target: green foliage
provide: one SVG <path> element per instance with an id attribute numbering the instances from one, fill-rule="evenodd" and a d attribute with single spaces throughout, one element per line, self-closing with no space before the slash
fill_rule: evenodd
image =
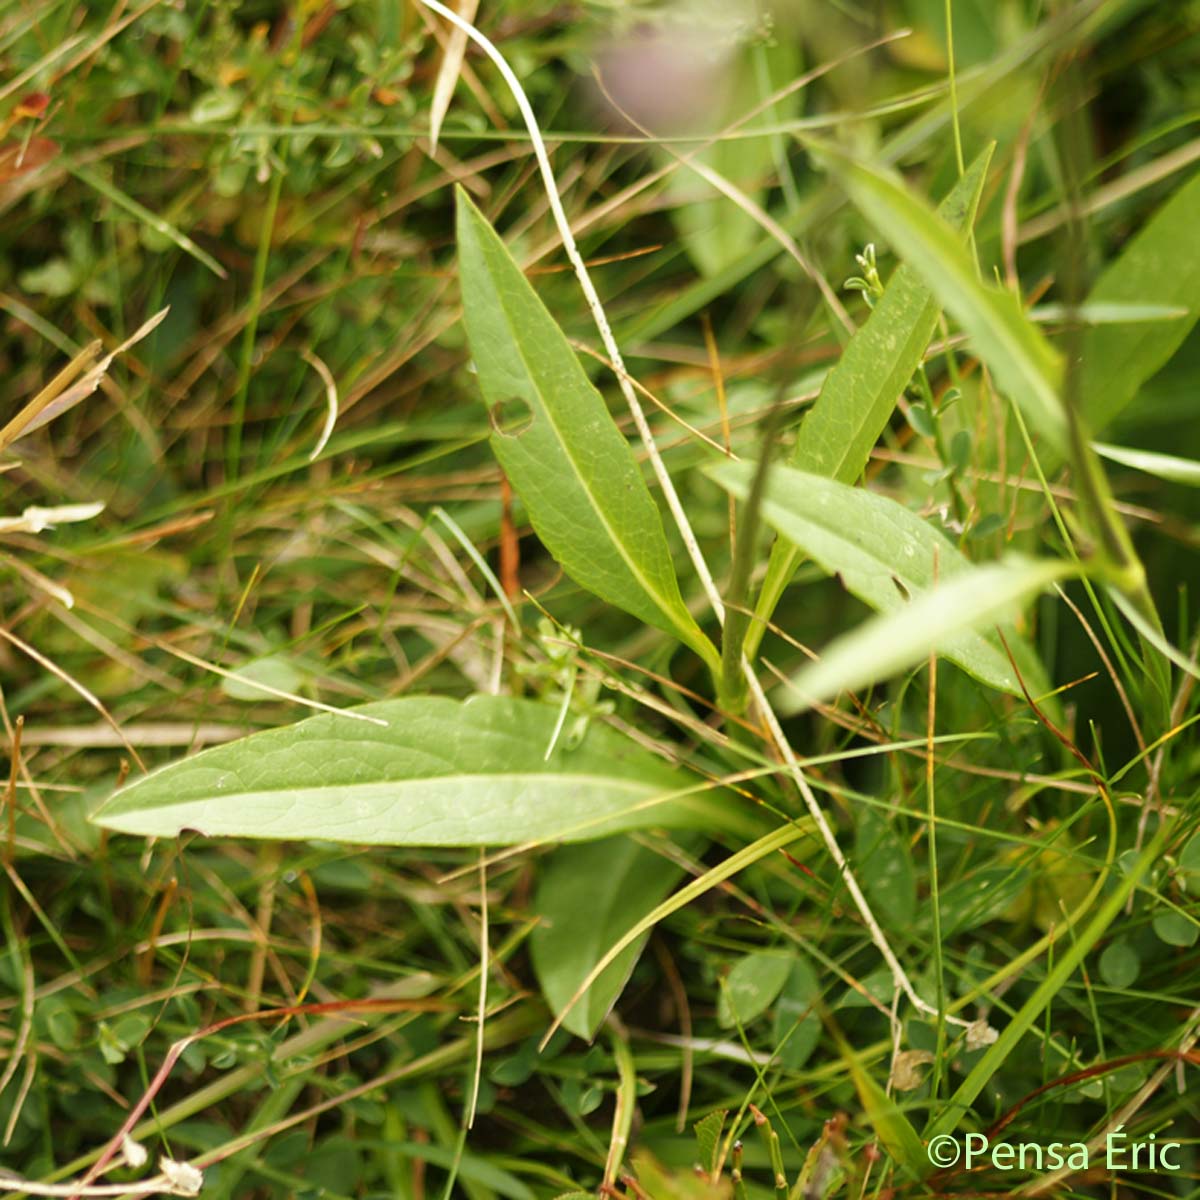
<path id="1" fill-rule="evenodd" d="M 888 1095 L 849 1047 L 843 1044 L 842 1051 L 870 1126 L 889 1155 L 908 1174 L 919 1178 L 928 1173 L 929 1160 L 921 1140 L 912 1124 L 896 1102 Z"/>
<path id="2" fill-rule="evenodd" d="M 939 303 L 910 265 L 898 268 L 862 326 L 855 333 L 824 380 L 820 394 L 800 425 L 788 462 L 797 469 L 852 485 L 858 480 L 903 391 L 922 364 L 940 312 Z M 980 154 L 938 209 L 939 216 L 960 233 L 971 230 L 993 150 L 990 146 Z M 794 546 L 782 541 L 773 548 L 756 611 L 760 617 L 768 619 L 794 572 L 800 554 Z M 757 646 L 761 637 L 752 635 L 751 646 Z"/>
<path id="3" fill-rule="evenodd" d="M 599 596 L 654 625 L 675 634 L 713 663 L 716 654 L 683 604 L 661 520 L 630 449 L 558 327 L 484 217 L 458 189 L 458 253 L 466 327 L 484 395 L 491 409 L 491 446 L 504 471 L 525 504 L 538 535 L 568 573 Z"/>
<path id="4" fill-rule="evenodd" d="M 997 635 L 972 632 L 972 627 L 993 625 L 1020 599 L 1066 573 L 1059 564 L 976 571 L 953 543 L 929 523 L 887 497 L 783 466 L 770 472 L 762 507 L 764 519 L 828 573 L 837 575 L 849 592 L 892 619 L 862 626 L 806 672 L 798 686 L 805 704 L 817 703 L 844 688 L 859 688 L 924 659 L 935 649 L 990 686 L 1019 695 L 1021 685 Z M 751 464 L 722 464 L 709 471 L 713 478 L 739 497 L 747 495 Z M 1024 659 L 1028 678 L 1040 679 L 1036 663 L 1010 627 L 1010 643 Z"/>
<path id="5" fill-rule="evenodd" d="M 723 982 L 718 1010 L 718 1021 L 723 1027 L 743 1026 L 753 1021 L 771 1005 L 789 979 L 793 964 L 792 956 L 763 952 L 744 956 L 735 962 Z"/>
<path id="6" fill-rule="evenodd" d="M 697 792 L 696 779 L 673 771 L 612 729 L 594 725 L 575 748 L 555 745 L 558 712 L 543 703 L 502 697 L 476 696 L 464 703 L 437 697 L 416 697 L 362 706 L 342 714 L 327 714 L 206 751 L 133 782 L 115 794 L 94 816 L 103 827 L 148 836 L 174 836 L 189 828 L 208 836 L 289 837 L 390 845 L 509 845 L 553 839 L 593 838 L 645 826 L 705 825 L 721 820 L 722 810 L 701 797 L 675 798 L 676 793 Z"/>
<path id="7" fill-rule="evenodd" d="M 1089 294 L 1088 304 L 1135 303 L 1153 300 L 1161 304 L 1180 306 L 1185 319 L 1120 325 L 1114 329 L 1094 327 L 1087 331 L 1082 345 L 1080 392 L 1091 429 L 1102 431 L 1134 400 L 1140 387 L 1171 359 L 1200 317 L 1200 230 L 1194 217 L 1200 201 L 1200 173 L 1174 191 L 1099 276 Z"/>
<path id="8" fill-rule="evenodd" d="M 557 1012 L 565 1008 L 606 951 L 659 904 L 683 874 L 682 869 L 628 837 L 563 848 L 554 852 L 543 869 L 532 909 L 539 921 L 530 938 L 531 961 L 548 1004 Z M 627 947 L 600 975 L 581 1000 L 564 1014 L 564 1028 L 590 1040 L 623 989 L 647 938 L 645 934 Z"/>
<path id="9" fill-rule="evenodd" d="M 1062 368 L 1059 354 L 1023 313 L 1018 298 L 979 281 L 975 264 L 948 222 L 893 177 L 876 168 L 830 152 L 828 160 L 854 202 L 887 237 L 944 307 L 972 338 L 974 348 L 995 375 L 999 385 L 1026 412 L 1030 425 L 1045 438 L 1051 449 L 1066 452 L 1067 430 L 1060 393 Z"/>
<path id="10" fill-rule="evenodd" d="M 695 1133 L 701 1168 L 711 1176 L 718 1168 L 721 1142 L 721 1138 L 728 1116 L 727 1110 L 718 1110 L 708 1114 L 693 1126 Z"/>
<path id="11" fill-rule="evenodd" d="M 1196 652 L 1199 272 L 1192 126 L 1200 98 L 1189 10 L 1131 0 L 1040 6 L 1021 0 L 883 0 L 877 5 L 726 2 L 479 5 L 476 20 L 527 93 L 528 109 L 476 40 L 459 47 L 427 3 L 71 5 L 0 5 L 0 360 L 7 391 L 0 440 L 0 719 L 10 757 L 0 827 L 0 1123 L 9 1188 L 75 1194 L 129 1113 L 146 1165 L 107 1161 L 92 1185 L 147 1192 L 160 1155 L 195 1167 L 210 1198 L 821 1199 L 1034 1190 L 1185 1193 L 1195 1164 L 1156 1176 L 930 1171 L 923 1135 L 1003 1127 L 1011 1142 L 1090 1138 L 1120 1121 L 1186 1141 L 1200 1110 L 1174 1083 L 1176 1049 L 1193 1044 L 1200 943 Z M 561 205 L 643 406 L 650 437 L 633 428 L 546 196 L 526 113 L 540 121 Z M 435 148 L 429 135 L 434 92 L 451 98 Z M 104 361 L 156 312 L 163 322 Z M 749 483 L 768 462 L 762 510 Z"/>

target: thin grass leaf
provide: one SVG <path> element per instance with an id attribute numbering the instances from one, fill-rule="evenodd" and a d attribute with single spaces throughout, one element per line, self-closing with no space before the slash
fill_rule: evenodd
<path id="1" fill-rule="evenodd" d="M 852 485 L 862 473 L 875 444 L 890 419 L 898 399 L 920 365 L 936 326 L 941 306 L 912 267 L 903 263 L 895 272 L 867 320 L 849 341 L 839 360 L 826 377 L 817 400 L 801 424 L 789 465 Z M 994 148 L 991 144 L 977 157 L 938 209 L 939 216 L 962 237 L 971 229 Z M 801 557 L 795 547 L 786 542 L 775 543 L 756 607 L 757 622 L 747 644 L 752 658 L 767 624 Z"/>
<path id="2" fill-rule="evenodd" d="M 1094 442 L 1093 449 L 1103 457 L 1117 463 L 1168 481 L 1194 487 L 1200 486 L 1200 462 L 1167 454 Z"/>
<path id="3" fill-rule="evenodd" d="M 493 418 L 492 449 L 527 510 L 538 537 L 571 577 L 594 594 L 682 640 L 718 671 L 720 658 L 683 603 L 661 518 L 629 446 L 617 428 L 599 392 L 587 378 L 564 335 L 490 225 L 460 187 L 458 194 L 458 252 L 465 322 L 483 393 Z"/>
<path id="4" fill-rule="evenodd" d="M 813 684 L 823 700 L 847 686 L 858 686 L 915 663 L 930 652 L 930 631 L 906 625 L 910 607 L 938 581 L 949 581 L 975 569 L 952 542 L 925 520 L 890 498 L 788 467 L 773 467 L 764 495 L 763 518 L 826 572 L 839 577 L 850 592 L 881 613 L 895 615 L 890 636 L 903 632 L 910 646 L 900 658 L 893 657 L 899 646 L 880 642 L 872 625 L 863 626 L 876 654 L 873 662 L 861 657 L 856 649 L 834 651 L 832 674 L 823 662 L 811 669 L 819 674 L 805 681 L 805 700 L 782 703 L 778 708 L 784 713 L 811 705 Z M 938 651 L 987 685 L 1015 695 L 1021 694 L 1019 683 L 997 635 L 967 628 L 942 643 Z M 736 497 L 746 496 L 754 463 L 720 463 L 706 472 Z M 1007 636 L 1029 687 L 1035 694 L 1045 690 L 1044 675 L 1032 651 L 1012 629 Z"/>
<path id="5" fill-rule="evenodd" d="M 896 252 L 920 274 L 939 301 L 971 337 L 973 347 L 992 372 L 1002 390 L 1014 400 L 1053 449 L 1064 454 L 1067 447 L 1067 424 L 1060 396 L 1062 358 L 1022 310 L 1016 296 L 979 282 L 973 263 L 955 230 L 894 176 L 823 145 L 821 154 L 856 206 L 888 238 Z"/>
<path id="6" fill-rule="evenodd" d="M 950 578 L 896 610 L 869 620 L 825 649 L 819 661 L 801 671 L 790 683 L 796 698 L 777 706 L 781 712 L 799 711 L 830 700 L 843 691 L 860 690 L 925 662 L 933 651 L 951 659 L 982 680 L 1011 693 L 1019 692 L 1019 682 L 1002 649 L 983 633 L 998 625 L 1009 626 L 1019 613 L 1021 605 L 1056 582 L 1076 572 L 1069 562 L 1027 560 L 1014 556 L 998 563 L 955 571 Z"/>
<path id="7" fill-rule="evenodd" d="M 747 867 L 802 838 L 813 836 L 813 823 L 807 819 L 801 819 L 779 827 L 730 855 L 719 864 L 685 885 L 638 921 L 634 926 L 612 945 L 581 984 L 542 1039 L 543 1048 L 564 1021 L 567 1013 L 577 1004 L 601 975 L 625 950 L 661 921 Z"/>
<path id="8" fill-rule="evenodd" d="M 1158 859 L 1171 834 L 1171 823 L 1164 821 L 1154 836 L 1120 880 L 1089 924 L 1073 938 L 1062 937 L 1053 967 L 979 1060 L 953 1095 L 939 1110 L 924 1132 L 927 1140 L 953 1132 L 986 1085 L 1046 1008 L 1062 989 L 1090 951 L 1118 917 L 1128 898 L 1152 864 Z M 926 1163 L 923 1173 L 930 1173 L 932 1166 Z"/>
<path id="9" fill-rule="evenodd" d="M 877 1083 L 847 1043 L 838 1038 L 839 1053 L 847 1065 L 870 1126 L 894 1162 L 912 1176 L 919 1178 L 928 1171 L 928 1159 L 921 1140 L 913 1126 L 898 1106 Z"/>
<path id="10" fill-rule="evenodd" d="M 705 827 L 725 823 L 720 802 L 698 795 L 680 797 L 677 793 L 704 788 L 695 776 L 663 763 L 616 730 L 593 722 L 580 745 L 542 757 L 558 713 L 553 705 L 505 697 L 478 696 L 464 702 L 438 697 L 414 697 L 365 705 L 344 715 L 325 714 L 205 751 L 136 780 L 109 799 L 92 818 L 102 827 L 143 836 L 175 836 L 188 828 L 206 835 L 397 845 L 509 845 L 542 840 L 583 840 L 643 827 Z M 347 718 L 353 715 L 383 720 L 386 726 Z"/>
<path id="11" fill-rule="evenodd" d="M 1188 309 L 1182 306 L 1132 302 L 1089 302 L 1080 305 L 1072 312 L 1066 305 L 1055 303 L 1036 305 L 1026 312 L 1030 320 L 1043 323 L 1073 320 L 1085 325 L 1097 326 L 1169 322 L 1179 320 L 1188 316 Z"/>
<path id="12" fill-rule="evenodd" d="M 163 237 L 169 240 L 186 253 L 222 279 L 228 278 L 228 272 L 215 258 L 196 244 L 189 236 L 93 171 L 89 168 L 75 165 L 68 168 L 73 175 Z"/>

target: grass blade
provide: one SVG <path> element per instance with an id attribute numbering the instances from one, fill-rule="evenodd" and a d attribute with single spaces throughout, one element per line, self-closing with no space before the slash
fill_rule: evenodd
<path id="1" fill-rule="evenodd" d="M 228 272 L 215 258 L 200 247 L 187 235 L 90 169 L 79 166 L 73 166 L 68 169 L 81 181 L 163 237 L 167 238 L 182 250 L 222 279 L 228 278 Z"/>
<path id="2" fill-rule="evenodd" d="M 1063 939 L 1061 957 L 1003 1030 L 996 1042 L 991 1045 L 925 1131 L 927 1139 L 952 1132 L 991 1078 L 1013 1051 L 1021 1039 L 1065 984 L 1117 916 L 1145 873 L 1161 854 L 1171 830 L 1170 824 L 1164 822 L 1150 842 L 1120 880 L 1087 927 L 1068 943 Z"/>
<path id="3" fill-rule="evenodd" d="M 798 820 L 782 826 L 750 843 L 681 888 L 641 919 L 608 950 L 577 989 L 541 1041 L 543 1048 L 564 1021 L 568 1012 L 578 1003 L 594 983 L 625 950 L 665 918 L 754 863 L 806 836 L 812 836 L 812 823 L 807 820 Z"/>
<path id="4" fill-rule="evenodd" d="M 896 1103 L 879 1085 L 847 1043 L 839 1038 L 837 1047 L 848 1067 L 870 1126 L 892 1159 L 913 1177 L 920 1178 L 927 1172 L 928 1160 L 924 1147 L 915 1129 Z"/>

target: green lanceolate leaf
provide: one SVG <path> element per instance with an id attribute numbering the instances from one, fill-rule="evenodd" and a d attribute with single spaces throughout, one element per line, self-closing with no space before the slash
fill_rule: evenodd
<path id="1" fill-rule="evenodd" d="M 855 482 L 865 468 L 874 445 L 890 419 L 898 399 L 920 365 L 936 327 L 940 305 L 913 267 L 905 263 L 897 269 L 868 318 L 847 344 L 837 364 L 830 370 L 818 397 L 799 428 L 789 465 L 850 484 Z M 972 227 L 992 151 L 990 145 L 973 163 L 938 209 L 938 216 L 962 240 Z"/>
<path id="2" fill-rule="evenodd" d="M 716 1173 L 720 1159 L 721 1138 L 729 1112 L 723 1109 L 711 1112 L 693 1125 L 696 1138 L 701 1169 L 711 1177 Z"/>
<path id="3" fill-rule="evenodd" d="M 925 662 L 931 652 L 947 656 L 982 681 L 1007 692 L 1019 691 L 1019 681 L 1002 645 L 990 632 L 998 625 L 1004 626 L 1006 641 L 1020 664 L 1022 656 L 1012 623 L 1024 603 L 1054 583 L 1076 572 L 1069 562 L 1024 560 L 1015 556 L 1002 562 L 959 570 L 897 610 L 870 619 L 825 649 L 820 660 L 798 674 L 791 682 L 795 699 L 779 707 L 784 712 L 823 703 L 842 691 L 862 689 Z M 1037 691 L 1034 682 L 1022 671 L 1026 687 Z"/>
<path id="4" fill-rule="evenodd" d="M 1037 433 L 1060 455 L 1066 452 L 1068 433 L 1065 413 L 1060 398 L 1062 358 L 1022 310 L 1016 296 L 979 281 L 975 267 L 957 232 L 894 176 L 850 158 L 837 151 L 828 150 L 828 163 L 855 205 L 886 236 L 896 251 L 923 279 L 936 298 L 970 336 L 972 346 L 1002 388 L 1017 403 Z"/>
<path id="5" fill-rule="evenodd" d="M 871 1128 L 896 1164 L 918 1178 L 928 1172 L 928 1160 L 921 1140 L 911 1123 L 897 1104 L 875 1080 L 867 1069 L 846 1043 L 838 1038 L 839 1050 L 847 1064 L 868 1121 Z"/>
<path id="6" fill-rule="evenodd" d="M 1168 481 L 1200 488 L 1200 462 L 1162 453 L 1095 442 L 1092 448 L 1102 457 L 1122 465 Z"/>
<path id="7" fill-rule="evenodd" d="M 1183 319 L 1087 330 L 1083 340 L 1080 388 L 1081 402 L 1090 427 L 1098 432 L 1126 407 L 1143 384 L 1169 360 L 1200 318 L 1200 220 L 1200 173 L 1173 193 L 1100 276 L 1087 299 L 1087 305 L 1135 302 L 1153 298 L 1155 302 L 1187 310 Z"/>
<path id="8" fill-rule="evenodd" d="M 708 826 L 723 820 L 721 808 L 699 791 L 688 798 L 656 800 L 701 784 L 697 777 L 664 763 L 615 730 L 593 721 L 580 745 L 544 756 L 558 722 L 558 706 L 523 699 L 479 696 L 463 702 L 437 697 L 415 697 L 369 704 L 351 711 L 386 725 L 330 713 L 213 748 L 146 775 L 115 793 L 91 818 L 105 828 L 146 836 L 174 836 L 187 829 L 210 835 L 397 845 L 507 845 L 548 839 L 585 840 L 645 826 Z"/>
<path id="9" fill-rule="evenodd" d="M 852 484 L 859 478 L 903 391 L 922 362 L 937 323 L 941 306 L 911 265 L 903 264 L 897 269 L 865 323 L 848 342 L 837 364 L 831 369 L 814 404 L 800 426 L 789 464 L 802 470 Z M 993 149 L 991 145 L 977 157 L 937 211 L 942 220 L 962 237 L 971 229 Z M 785 540 L 774 545 L 756 608 L 760 621 L 750 639 L 749 651 L 752 655 L 780 598 L 801 558 L 798 550 Z"/>
<path id="10" fill-rule="evenodd" d="M 796 959 L 794 954 L 789 952 L 779 953 L 764 951 L 745 955 L 734 963 L 723 983 L 718 1000 L 718 1023 L 726 1028 L 747 1025 L 765 1011 L 777 997 L 787 982 Z"/>
<path id="11" fill-rule="evenodd" d="M 533 968 L 551 1010 L 560 1013 L 609 948 L 661 902 L 684 874 L 681 867 L 630 838 L 611 838 L 588 844 L 562 847 L 545 859 L 532 909 L 540 921 L 529 938 Z M 579 1002 L 564 1015 L 564 1027 L 581 1037 L 591 1039 L 623 989 L 648 937 L 648 932 L 630 945 L 604 970 Z"/>
<path id="12" fill-rule="evenodd" d="M 825 148 L 828 162 L 856 206 L 883 231 L 903 258 L 918 271 L 945 308 L 969 335 L 973 347 L 1002 389 L 1017 404 L 1052 459 L 1070 458 L 1082 509 L 1096 537 L 1101 564 L 1109 578 L 1122 590 L 1152 627 L 1162 624 L 1145 583 L 1145 571 L 1114 505 L 1102 470 L 1088 442 L 1080 413 L 1062 403 L 1063 358 L 1024 313 L 1016 296 L 977 280 L 974 264 L 952 229 L 892 175 L 863 164 L 835 149 Z M 1161 708 L 1170 687 L 1162 663 L 1148 653 L 1147 657 Z"/>
<path id="13" fill-rule="evenodd" d="M 1018 678 L 996 633 L 977 631 L 969 623 L 948 631 L 922 626 L 922 615 L 936 579 L 944 585 L 977 571 L 951 541 L 926 521 L 890 498 L 788 467 L 774 467 L 771 472 L 763 501 L 762 518 L 829 574 L 837 574 L 850 592 L 890 619 L 885 641 L 877 637 L 879 622 L 870 622 L 838 643 L 795 682 L 802 690 L 790 704 L 792 711 L 829 698 L 844 688 L 861 686 L 920 661 L 934 649 L 986 684 L 1011 694 L 1021 694 Z M 707 473 L 735 496 L 746 496 L 755 464 L 743 462 L 718 464 Z M 1011 628 L 1006 636 L 1032 693 L 1044 691 L 1044 676 L 1030 649 Z M 979 625 L 994 624 L 998 615 L 994 608 L 981 616 Z M 779 710 L 787 713 L 790 703 L 785 699 Z"/>
<path id="14" fill-rule="evenodd" d="M 457 244 L 465 323 L 483 394 L 493 417 L 492 449 L 526 508 L 539 539 L 574 580 L 603 599 L 682 640 L 715 667 L 718 656 L 683 604 L 660 515 L 629 447 L 565 337 L 491 226 L 460 189 L 458 195 Z"/>

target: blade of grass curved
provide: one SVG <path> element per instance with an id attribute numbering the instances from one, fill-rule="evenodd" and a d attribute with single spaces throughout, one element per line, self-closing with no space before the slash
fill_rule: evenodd
<path id="1" fill-rule="evenodd" d="M 733 854 L 675 893 L 640 920 L 609 949 L 579 986 L 569 1001 L 558 1014 L 539 1045 L 543 1049 L 565 1020 L 568 1013 L 579 1003 L 596 981 L 625 950 L 665 918 L 755 862 L 805 836 L 813 836 L 814 823 L 808 819 L 798 819 L 767 834 Z"/>
<path id="2" fill-rule="evenodd" d="M 1046 1007 L 1064 986 L 1086 956 L 1120 913 L 1126 901 L 1150 866 L 1158 859 L 1172 832 L 1172 824 L 1164 821 L 1140 855 L 1107 898 L 1088 926 L 1068 944 L 1061 938 L 1062 954 L 1051 970 L 972 1069 L 966 1078 L 926 1128 L 924 1135 L 927 1140 L 953 1131 L 984 1088 Z M 927 1164 L 924 1173 L 932 1172 L 932 1164 Z"/>
<path id="3" fill-rule="evenodd" d="M 593 721 L 580 745 L 543 756 L 559 713 L 555 705 L 508 697 L 478 696 L 464 702 L 433 696 L 378 702 L 341 714 L 325 714 L 216 747 L 150 773 L 116 792 L 91 818 L 105 828 L 146 836 L 175 836 L 187 828 L 209 835 L 396 845 L 508 845 L 547 840 L 584 840 L 646 826 L 711 828 L 725 823 L 730 811 L 691 773 L 671 767 L 616 730 Z M 354 714 L 382 720 L 386 725 L 347 719 Z"/>
<path id="4" fill-rule="evenodd" d="M 789 463 L 797 468 L 852 484 L 864 470 L 875 444 L 895 409 L 896 401 L 922 362 L 937 322 L 941 306 L 914 269 L 905 262 L 896 270 L 871 314 L 847 344 L 839 360 L 826 377 L 817 399 L 801 424 Z M 775 542 L 756 606 L 756 622 L 747 639 L 746 653 L 752 660 L 770 619 L 802 556 L 798 550 L 787 541 Z M 938 209 L 939 216 L 961 236 L 972 228 L 994 143 L 980 153 Z"/>
<path id="5" fill-rule="evenodd" d="M 552 1012 L 564 1007 L 608 947 L 661 901 L 682 875 L 682 867 L 629 837 L 559 848 L 543 860 L 534 901 L 534 911 L 540 920 L 530 936 L 529 945 L 534 972 Z M 581 1002 L 564 1013 L 564 1026 L 571 1032 L 590 1041 L 621 992 L 645 943 L 645 935 L 624 949 L 589 989 Z"/>
<path id="6" fill-rule="evenodd" d="M 837 1043 L 839 1052 L 848 1067 L 871 1128 L 894 1161 L 907 1172 L 918 1179 L 927 1171 L 928 1157 L 916 1130 L 899 1106 L 877 1083 L 860 1059 L 845 1040 L 838 1036 Z"/>
<path id="7" fill-rule="evenodd" d="M 860 211 L 878 227 L 905 261 L 922 277 L 943 306 L 971 337 L 973 346 L 1005 392 L 1021 407 L 1034 427 L 1055 451 L 1064 456 L 1068 445 L 1067 421 L 1060 397 L 1062 358 L 1024 313 L 1016 296 L 979 282 L 974 264 L 955 230 L 892 174 L 870 166 L 822 143 L 820 153 Z"/>
<path id="8" fill-rule="evenodd" d="M 974 568 L 950 540 L 916 514 L 890 498 L 788 467 L 773 467 L 765 488 L 762 517 L 830 575 L 837 575 L 850 592 L 881 613 L 906 613 L 911 598 L 930 591 L 936 580 L 949 581 Z M 962 631 L 940 652 L 979 680 L 1004 692 L 1022 694 L 1009 658 L 995 633 Z M 1046 692 L 1044 672 L 1026 641 L 1011 629 L 1005 633 L 1031 693 Z M 716 464 L 705 472 L 734 495 L 745 498 L 755 464 L 742 462 Z M 791 711 L 785 701 L 778 711 Z"/>
<path id="9" fill-rule="evenodd" d="M 457 225 L 458 256 L 467 331 L 483 394 L 493 415 L 492 449 L 526 508 L 537 535 L 571 578 L 603 599 L 673 635 L 696 651 L 716 672 L 720 656 L 684 606 L 660 515 L 631 450 L 559 327 L 486 219 L 459 187 Z M 499 426 L 505 407 L 515 403 L 528 407 L 526 424 L 508 431 Z"/>

